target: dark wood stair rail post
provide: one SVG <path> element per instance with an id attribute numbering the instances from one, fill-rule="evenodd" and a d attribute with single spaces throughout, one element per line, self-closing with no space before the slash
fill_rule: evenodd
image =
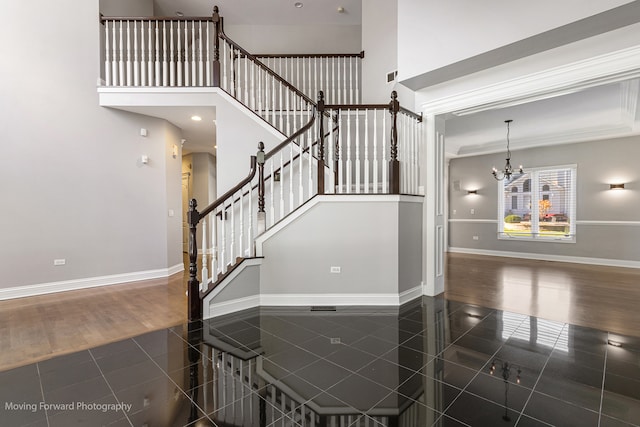
<path id="1" fill-rule="evenodd" d="M 257 160 L 258 172 L 258 201 L 257 224 L 257 235 L 262 234 L 266 229 L 265 195 L 265 186 L 264 167 L 265 159 L 264 144 L 261 140 L 258 144 Z"/>
<path id="2" fill-rule="evenodd" d="M 188 321 L 194 321 L 202 319 L 202 304 L 200 298 L 200 291 L 199 282 L 197 278 L 197 258 L 198 254 L 196 234 L 197 226 L 200 220 L 200 214 L 197 210 L 197 203 L 196 199 L 192 199 L 189 203 L 189 210 L 187 213 L 187 218 L 189 226 L 189 273 L 190 277 L 188 283 Z"/>
<path id="3" fill-rule="evenodd" d="M 218 6 L 214 6 L 212 19 L 214 27 L 214 50 L 213 67 L 212 71 L 213 75 L 212 78 L 212 82 L 214 87 L 220 87 L 220 55 L 219 34 L 221 22 L 221 18 L 219 14 Z"/>
<path id="4" fill-rule="evenodd" d="M 389 180 L 389 194 L 400 194 L 400 165 L 397 158 L 398 150 L 397 114 L 400 110 L 399 102 L 397 99 L 397 91 L 392 91 L 391 96 L 391 100 L 389 104 L 389 111 L 391 115 L 392 127 L 391 131 L 390 144 Z"/>
<path id="5" fill-rule="evenodd" d="M 318 150 L 317 157 L 318 155 L 317 174 L 317 194 L 320 195 L 325 194 L 325 172 L 324 149 L 324 118 L 325 104 L 323 91 L 319 91 L 317 105 L 317 109 L 319 121 L 319 133 Z M 309 154 L 311 156 L 311 150 Z"/>

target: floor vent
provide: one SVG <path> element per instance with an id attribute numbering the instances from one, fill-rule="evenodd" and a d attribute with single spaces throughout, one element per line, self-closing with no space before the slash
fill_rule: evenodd
<path id="1" fill-rule="evenodd" d="M 336 311 L 336 307 L 334 306 L 311 306 L 311 311 Z"/>

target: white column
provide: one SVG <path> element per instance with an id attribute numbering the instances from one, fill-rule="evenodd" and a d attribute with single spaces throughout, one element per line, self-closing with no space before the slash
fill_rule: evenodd
<path id="1" fill-rule="evenodd" d="M 427 115 L 424 119 L 424 126 L 427 138 L 422 139 L 423 145 L 420 149 L 420 184 L 425 190 L 425 199 L 423 207 L 423 252 L 425 259 L 423 263 L 423 294 L 431 296 L 438 295 L 444 291 L 445 251 L 446 240 L 445 225 L 445 202 L 446 192 L 444 150 L 445 125 L 444 120 L 433 115 Z"/>

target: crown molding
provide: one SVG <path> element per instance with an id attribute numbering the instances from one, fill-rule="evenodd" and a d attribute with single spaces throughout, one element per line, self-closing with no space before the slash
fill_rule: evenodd
<path id="1" fill-rule="evenodd" d="M 562 95 L 605 84 L 613 83 L 640 77 L 640 44 L 629 48 L 623 49 L 561 66 L 511 79 L 430 101 L 420 104 L 420 110 L 426 115 L 436 115 L 450 113 L 457 115 L 463 115 L 498 108 L 503 108 Z"/>

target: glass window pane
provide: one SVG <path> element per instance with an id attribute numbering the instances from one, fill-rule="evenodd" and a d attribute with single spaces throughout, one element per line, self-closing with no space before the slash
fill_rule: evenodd
<path id="1" fill-rule="evenodd" d="M 503 232 L 509 236 L 518 237 L 531 237 L 531 208 L 530 175 L 526 173 L 510 180 L 505 180 L 503 193 L 504 197 Z"/>
<path id="2" fill-rule="evenodd" d="M 556 170 L 540 171 L 538 177 L 540 195 L 538 203 L 539 229 L 539 236 L 544 237 L 563 237 L 570 234 L 570 224 L 569 222 L 571 190 L 571 169 L 558 169 Z"/>

